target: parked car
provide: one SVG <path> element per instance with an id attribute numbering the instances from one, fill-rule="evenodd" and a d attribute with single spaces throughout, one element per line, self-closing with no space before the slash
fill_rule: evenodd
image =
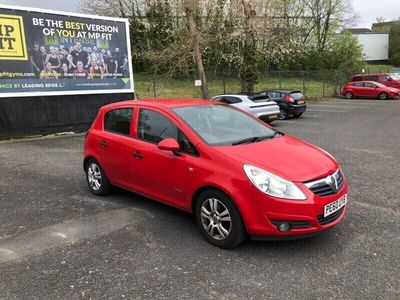
<path id="1" fill-rule="evenodd" d="M 136 100 L 110 104 L 101 108 L 85 139 L 83 164 L 89 188 L 93 194 L 101 196 L 110 192 L 112 186 L 120 187 L 143 195 L 194 214 L 201 233 L 207 241 L 219 247 L 230 248 L 240 244 L 247 235 L 261 239 L 279 238 L 286 239 L 303 237 L 317 234 L 337 224 L 343 219 L 346 209 L 348 185 L 339 165 L 331 155 L 317 147 L 275 130 L 260 120 L 234 107 L 217 102 L 194 100 Z"/>
<path id="2" fill-rule="evenodd" d="M 341 93 L 345 98 L 350 99 L 358 97 L 363 98 L 376 98 L 384 100 L 391 98 L 396 98 L 399 96 L 400 90 L 390 87 L 384 85 L 377 82 L 367 81 L 359 81 L 355 82 L 350 82 L 345 85 Z"/>
<path id="3" fill-rule="evenodd" d="M 306 103 L 305 98 L 301 91 L 284 90 L 276 89 L 278 90 L 271 89 L 260 92 L 259 94 L 267 96 L 278 104 L 280 109 L 279 118 L 281 120 L 285 119 L 290 115 L 296 118 L 300 117 L 306 110 Z"/>
<path id="4" fill-rule="evenodd" d="M 400 74 L 396 73 L 381 73 L 379 74 L 362 74 L 354 75 L 352 76 L 350 81 L 352 82 L 361 81 L 371 81 L 378 82 L 384 85 L 391 87 L 398 88 L 400 89 Z"/>
<path id="5" fill-rule="evenodd" d="M 225 95 L 219 95 L 212 98 L 213 101 L 217 101 L 234 106 L 243 110 L 253 115 L 263 121 L 270 123 L 275 120 L 277 120 L 280 112 L 279 108 L 275 102 L 270 100 L 268 97 L 261 95 L 232 94 L 227 94 Z"/>

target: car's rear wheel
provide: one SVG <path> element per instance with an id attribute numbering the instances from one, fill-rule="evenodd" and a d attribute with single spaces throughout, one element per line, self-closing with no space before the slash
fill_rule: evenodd
<path id="1" fill-rule="evenodd" d="M 384 92 L 383 92 L 379 94 L 379 99 L 382 100 L 387 100 L 388 98 L 388 94 Z"/>
<path id="2" fill-rule="evenodd" d="M 352 99 L 354 96 L 352 92 L 346 92 L 345 94 L 345 98 L 348 99 Z"/>
<path id="3" fill-rule="evenodd" d="M 194 211 L 197 224 L 204 238 L 213 245 L 223 248 L 232 248 L 238 245 L 244 241 L 246 234 L 241 216 L 235 205 L 229 197 L 224 193 L 218 190 L 210 189 L 202 192 L 197 199 Z"/>
<path id="4" fill-rule="evenodd" d="M 292 115 L 296 118 L 299 118 L 303 113 L 295 113 Z"/>
<path id="5" fill-rule="evenodd" d="M 85 170 L 86 172 L 86 177 L 89 188 L 92 193 L 96 195 L 101 196 L 105 195 L 111 191 L 112 187 L 108 180 L 108 179 L 101 167 L 97 161 L 93 159 L 90 159 L 86 164 Z"/>
<path id="6" fill-rule="evenodd" d="M 286 119 L 288 116 L 288 114 L 286 110 L 282 108 L 280 108 L 279 119 L 282 120 Z"/>

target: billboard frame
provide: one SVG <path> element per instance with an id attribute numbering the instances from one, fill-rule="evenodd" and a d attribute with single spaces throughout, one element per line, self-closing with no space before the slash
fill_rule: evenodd
<path id="1" fill-rule="evenodd" d="M 38 91 L 34 92 L 22 92 L 0 93 L 0 102 L 1 98 L 18 97 L 26 97 L 49 96 L 54 96 L 77 95 L 100 94 L 130 93 L 134 93 L 133 69 L 132 64 L 131 46 L 130 41 L 129 20 L 126 18 L 119 18 L 76 13 L 46 9 L 8 5 L 0 4 L 0 9 L 7 9 L 20 11 L 33 12 L 43 13 L 57 15 L 70 16 L 84 18 L 88 19 L 105 20 L 117 22 L 121 22 L 125 23 L 127 42 L 127 55 L 129 58 L 129 69 L 130 89 L 100 90 L 94 90 L 72 91 L 56 91 L 42 92 Z"/>

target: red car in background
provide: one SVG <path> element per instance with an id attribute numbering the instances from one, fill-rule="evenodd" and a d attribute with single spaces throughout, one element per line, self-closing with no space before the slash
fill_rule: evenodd
<path id="1" fill-rule="evenodd" d="M 339 165 L 333 157 L 322 149 L 275 130 L 251 115 L 219 102 L 192 100 L 152 100 L 148 101 L 128 101 L 110 104 L 100 109 L 99 113 L 85 139 L 83 164 L 89 188 L 93 194 L 101 196 L 109 192 L 112 186 L 117 186 L 146 196 L 194 214 L 201 233 L 210 243 L 223 248 L 230 248 L 239 244 L 249 235 L 260 238 L 288 239 L 313 235 L 337 224 L 343 219 L 346 209 L 348 185 Z"/>
<path id="2" fill-rule="evenodd" d="M 377 82 L 369 81 L 357 81 L 355 82 L 350 82 L 346 84 L 342 91 L 341 95 L 348 99 L 357 98 L 377 98 L 381 100 L 386 100 L 390 98 L 394 99 L 395 98 L 399 97 L 400 90 L 395 88 L 389 87 Z"/>
<path id="3" fill-rule="evenodd" d="M 371 81 L 378 82 L 384 85 L 395 88 L 400 88 L 400 74 L 396 73 L 382 73 L 378 74 L 362 74 L 354 75 L 352 76 L 350 81 L 352 82 L 359 81 Z"/>

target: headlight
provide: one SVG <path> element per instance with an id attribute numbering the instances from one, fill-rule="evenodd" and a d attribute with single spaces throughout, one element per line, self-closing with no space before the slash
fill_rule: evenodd
<path id="1" fill-rule="evenodd" d="M 254 185 L 262 192 L 271 196 L 281 198 L 295 200 L 305 200 L 306 198 L 305 194 L 292 182 L 285 180 L 274 174 L 268 172 L 264 170 L 251 165 L 244 165 L 243 167 L 245 172 L 247 176 Z"/>

